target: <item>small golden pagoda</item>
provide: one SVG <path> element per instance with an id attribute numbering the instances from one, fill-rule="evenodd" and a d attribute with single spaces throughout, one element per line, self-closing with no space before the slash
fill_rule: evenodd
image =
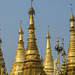
<path id="1" fill-rule="evenodd" d="M 54 62 L 53 57 L 51 51 L 50 40 L 49 39 L 51 38 L 49 34 L 49 28 L 48 31 L 46 38 L 47 40 L 46 49 L 46 53 L 43 65 L 44 67 L 44 71 L 45 71 L 47 75 L 54 75 Z"/>
<path id="2" fill-rule="evenodd" d="M 31 3 L 31 8 L 29 10 L 30 19 L 29 22 L 29 29 L 28 27 L 29 31 L 29 35 L 27 48 L 25 54 L 25 62 L 24 71 L 24 75 L 46 75 L 43 69 L 42 63 L 41 62 L 43 61 L 41 61 L 39 52 L 37 47 L 35 35 L 34 29 L 35 30 L 34 24 L 34 20 L 33 15 L 35 15 L 35 12 L 32 6 L 32 5 Z"/>
<path id="3" fill-rule="evenodd" d="M 22 37 L 23 31 L 21 26 L 21 22 L 20 24 L 20 28 L 19 33 L 18 31 L 19 37 L 18 46 L 15 58 L 15 62 L 12 64 L 12 68 L 10 74 L 8 75 L 23 75 L 23 71 L 25 58 L 25 51 L 23 39 L 23 35 Z"/>
<path id="4" fill-rule="evenodd" d="M 74 25 L 75 19 L 73 15 L 73 12 L 71 12 L 70 23 L 71 21 L 70 30 L 70 38 L 68 51 L 67 56 L 67 75 L 75 75 L 75 23 Z"/>
<path id="5" fill-rule="evenodd" d="M 2 41 L 0 37 L 0 75 L 8 75 L 5 65 L 5 60 L 4 62 L 3 54 L 1 48 Z"/>

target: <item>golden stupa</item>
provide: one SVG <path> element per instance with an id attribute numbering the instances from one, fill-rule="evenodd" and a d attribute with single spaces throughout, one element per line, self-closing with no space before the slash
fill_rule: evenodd
<path id="1" fill-rule="evenodd" d="M 46 75 L 43 69 L 42 63 L 41 62 L 43 61 L 41 61 L 39 52 L 37 47 L 35 35 L 35 30 L 34 32 L 35 29 L 34 24 L 34 20 L 33 15 L 35 15 L 35 12 L 31 4 L 31 8 L 29 10 L 30 19 L 29 22 L 29 29 L 28 27 L 29 31 L 29 35 L 27 48 L 25 54 L 25 60 L 24 73 L 23 75 Z"/>
<path id="2" fill-rule="evenodd" d="M 11 75 L 23 75 L 23 71 L 25 58 L 25 51 L 23 39 L 22 33 L 23 35 L 23 31 L 21 27 L 21 22 L 20 24 L 20 28 L 18 33 L 19 35 L 18 47 L 16 52 L 15 61 L 12 65 L 12 68 L 10 73 L 8 74 Z"/>
<path id="3" fill-rule="evenodd" d="M 61 73 L 60 75 L 75 75 L 75 18 L 73 14 L 73 11 L 72 13 L 71 11 L 70 24 L 70 38 L 68 51 L 67 56 L 66 65 L 65 62 L 65 58 L 63 61 Z M 64 54 L 65 56 L 65 54 L 64 50 L 62 54 Z M 72 11 L 72 7 L 71 10 Z"/>
<path id="4" fill-rule="evenodd" d="M 70 26 L 70 38 L 68 51 L 67 56 L 67 75 L 75 75 L 75 23 L 74 25 L 75 19 L 73 15 L 73 11 L 71 14 L 70 21 L 71 25 Z"/>
<path id="5" fill-rule="evenodd" d="M 50 40 L 49 39 L 51 38 L 49 34 L 49 28 L 48 31 L 46 38 L 47 40 L 46 49 L 46 53 L 43 65 L 44 67 L 44 71 L 45 71 L 47 75 L 54 75 L 54 62 L 53 57 L 51 51 Z"/>

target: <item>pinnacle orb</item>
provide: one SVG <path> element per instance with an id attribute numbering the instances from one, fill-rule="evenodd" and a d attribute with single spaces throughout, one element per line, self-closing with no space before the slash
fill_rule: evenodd
<path id="1" fill-rule="evenodd" d="M 32 6 L 31 4 L 31 7 L 28 12 L 30 14 L 34 14 L 35 16 L 35 11 Z"/>

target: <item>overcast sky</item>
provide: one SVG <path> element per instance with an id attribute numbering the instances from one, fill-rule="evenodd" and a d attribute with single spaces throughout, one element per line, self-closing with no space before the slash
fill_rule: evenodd
<path id="1" fill-rule="evenodd" d="M 46 43 L 46 35 L 48 31 L 48 24 L 49 26 L 49 31 L 51 38 L 50 44 L 51 44 L 52 53 L 54 60 L 57 59 L 57 53 L 54 48 L 55 48 L 57 36 L 63 38 L 64 38 L 65 42 L 64 40 L 65 46 L 65 50 L 67 53 L 69 44 L 70 36 L 69 30 L 70 28 L 70 24 L 69 20 L 71 15 L 71 8 L 70 4 L 71 0 L 34 0 L 33 5 L 34 10 L 35 8 L 35 14 L 34 18 L 35 22 L 35 29 L 36 27 L 35 33 L 37 41 L 37 43 L 38 49 L 40 54 L 41 50 L 41 45 L 43 48 L 42 47 L 43 54 L 43 58 L 45 57 Z M 24 32 L 23 39 L 24 37 L 25 46 L 25 50 L 27 46 L 28 33 L 29 21 L 29 16 L 28 11 L 31 5 L 31 1 L 29 0 L 0 0 L 0 27 L 2 30 L 0 32 L 0 36 L 2 40 L 3 44 L 2 42 L 2 48 L 3 56 L 5 60 L 7 71 L 10 72 L 12 65 L 13 62 L 14 64 L 14 61 L 16 53 L 18 38 L 18 33 L 20 26 L 20 19 L 22 19 L 22 27 Z M 73 10 L 74 16 L 75 14 L 75 0 L 72 0 Z M 62 59 L 61 60 L 62 62 Z"/>

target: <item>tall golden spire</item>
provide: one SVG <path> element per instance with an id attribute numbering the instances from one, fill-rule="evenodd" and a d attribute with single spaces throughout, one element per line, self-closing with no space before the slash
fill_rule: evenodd
<path id="1" fill-rule="evenodd" d="M 24 33 L 21 26 L 22 22 L 22 19 L 20 22 L 20 28 L 18 33 L 19 35 L 19 43 L 21 40 L 24 44 L 23 40 L 23 38 L 22 34 L 24 34 Z"/>
<path id="2" fill-rule="evenodd" d="M 50 42 L 49 38 L 50 40 L 49 29 L 49 25 L 48 27 L 48 32 L 46 37 L 47 41 L 46 48 L 46 52 L 45 59 L 43 64 L 44 68 L 44 70 L 48 75 L 52 74 L 50 75 L 54 75 L 53 71 L 54 73 L 54 62 L 53 57 L 51 53 L 51 49 Z"/>
<path id="3" fill-rule="evenodd" d="M 49 39 L 51 38 L 49 34 L 49 24 L 48 27 L 48 32 L 46 37 L 47 41 L 46 49 L 48 49 L 49 48 L 50 50 L 50 40 Z"/>
<path id="4" fill-rule="evenodd" d="M 70 38 L 68 51 L 67 56 L 67 75 L 75 75 L 75 25 L 74 24 L 75 20 L 73 14 L 73 12 L 71 12 L 70 23 L 71 23 L 70 28 Z"/>
<path id="5" fill-rule="evenodd" d="M 24 45 L 23 38 L 22 34 L 24 34 L 21 26 L 22 21 L 20 21 L 20 28 L 18 34 L 19 34 L 19 38 L 17 51 L 15 58 L 15 62 L 24 62 L 25 60 L 25 54 L 24 56 L 25 50 Z M 22 55 L 20 54 L 19 53 L 19 52 L 23 54 Z"/>
<path id="6" fill-rule="evenodd" d="M 70 16 L 71 27 L 70 25 L 71 28 L 75 27 L 74 24 L 74 17 L 72 7 L 72 3 L 70 3 L 71 7 L 71 18 Z"/>
<path id="7" fill-rule="evenodd" d="M 31 4 L 31 8 L 29 10 L 30 19 L 29 22 L 29 29 L 28 27 L 29 31 L 29 34 L 28 43 L 26 51 L 26 61 L 32 59 L 30 60 L 35 60 L 35 61 L 39 60 L 40 62 L 40 57 L 37 46 L 36 42 L 35 33 L 34 29 L 35 30 L 34 24 L 34 20 L 33 16 L 35 13 L 34 9 L 33 8 Z M 28 58 L 28 56 L 29 56 L 29 57 Z M 34 56 L 34 57 L 33 58 L 33 56 Z"/>
<path id="8" fill-rule="evenodd" d="M 45 75 L 45 72 L 43 70 L 43 66 L 42 66 L 40 57 L 39 53 L 36 42 L 35 33 L 34 20 L 33 14 L 34 15 L 35 15 L 35 11 L 32 6 L 32 5 L 31 3 L 31 8 L 29 10 L 30 19 L 29 22 L 29 29 L 28 27 L 29 31 L 29 35 L 27 48 L 25 54 L 25 64 L 24 71 L 24 75 L 39 75 L 39 73 L 42 73 L 42 75 Z"/>
<path id="9" fill-rule="evenodd" d="M 24 45 L 23 38 L 22 34 L 24 34 L 21 26 L 22 21 L 20 21 L 20 28 L 18 34 L 19 34 L 18 47 L 16 52 L 15 61 L 12 65 L 12 67 L 11 71 L 9 75 L 19 75 L 17 74 L 23 75 L 23 71 L 25 59 L 25 50 Z"/>
<path id="10" fill-rule="evenodd" d="M 31 3 L 31 9 L 30 7 L 28 14 L 29 12 L 30 17 L 29 24 L 29 28 L 33 27 L 34 29 L 34 20 L 33 15 L 35 15 L 35 11 L 32 6 L 32 1 Z"/>

